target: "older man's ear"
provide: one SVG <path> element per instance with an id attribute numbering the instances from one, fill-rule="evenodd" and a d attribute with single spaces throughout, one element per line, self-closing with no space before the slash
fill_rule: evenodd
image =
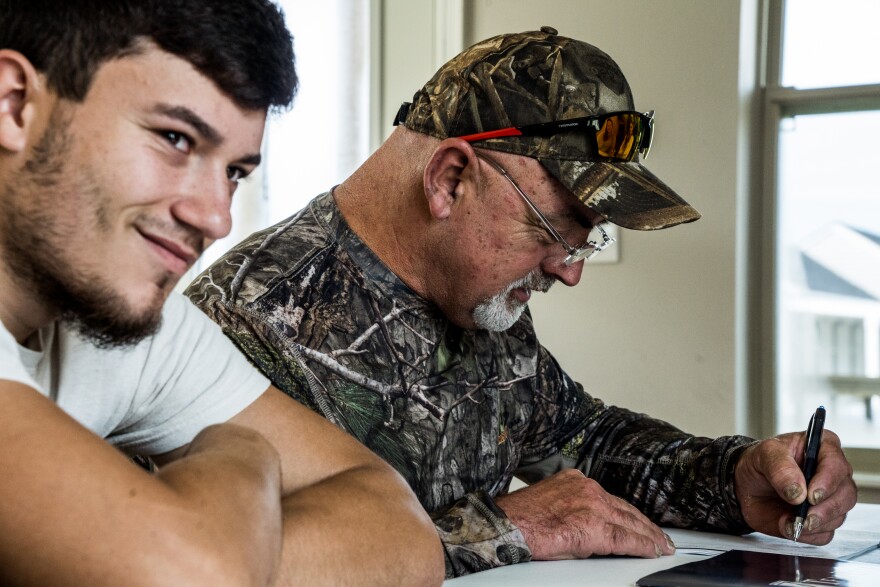
<path id="1" fill-rule="evenodd" d="M 425 167 L 424 176 L 424 189 L 430 212 L 434 218 L 441 220 L 449 217 L 457 200 L 465 193 L 465 188 L 468 181 L 474 182 L 478 176 L 479 170 L 478 162 L 473 148 L 465 141 L 455 138 L 450 138 L 444 140 L 439 144 L 430 157 Z"/>

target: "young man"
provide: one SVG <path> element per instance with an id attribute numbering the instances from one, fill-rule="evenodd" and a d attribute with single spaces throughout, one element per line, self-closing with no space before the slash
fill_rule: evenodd
<path id="1" fill-rule="evenodd" d="M 211 242 L 230 231 L 229 203 L 238 182 L 257 166 L 266 110 L 288 106 L 296 87 L 291 38 L 276 7 L 266 0 L 142 0 L 88 1 L 0 0 L 0 433 L 0 582 L 4 585 L 107 585 L 432 584 L 442 579 L 442 554 L 434 528 L 400 476 L 344 433 L 282 395 L 242 357 L 217 328 L 181 296 L 169 296 L 174 284 Z M 153 455 L 161 470 L 153 477 L 130 462 L 123 453 Z"/>
<path id="2" fill-rule="evenodd" d="M 402 126 L 352 176 L 290 219 L 246 239 L 198 279 L 187 292 L 280 388 L 350 432 L 396 467 L 411 484 L 444 538 L 449 576 L 532 559 L 586 557 L 596 554 L 656 556 L 674 551 L 658 524 L 726 531 L 791 535 L 792 505 L 810 497 L 810 523 L 801 541 L 827 543 L 857 498 L 850 468 L 833 433 L 825 433 L 818 472 L 807 488 L 796 459 L 802 454 L 803 433 L 785 435 L 758 443 L 745 437 L 698 438 L 648 416 L 604 404 L 571 379 L 537 339 L 526 304 L 533 291 L 546 291 L 556 280 L 573 287 L 580 280 L 585 259 L 611 244 L 599 227 L 604 220 L 632 229 L 659 229 L 700 218 L 695 210 L 639 163 L 639 153 L 650 147 L 652 114 L 636 112 L 627 80 L 612 59 L 597 48 L 545 29 L 500 36 L 478 43 L 444 65 L 397 116 Z M 533 484 L 508 494 L 514 474 Z M 571 311 L 601 312 L 601 306 Z"/>

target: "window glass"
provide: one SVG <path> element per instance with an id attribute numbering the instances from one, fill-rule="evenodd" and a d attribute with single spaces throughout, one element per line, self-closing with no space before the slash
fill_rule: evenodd
<path id="1" fill-rule="evenodd" d="M 877 28 L 880 23 L 880 2 L 873 0 L 798 0 L 786 2 L 783 44 L 782 85 L 800 88 L 811 88 L 880 83 L 880 33 Z"/>
<path id="2" fill-rule="evenodd" d="M 319 2 L 304 2 L 300 0 L 279 0 L 279 4 L 285 12 L 287 23 L 293 37 L 300 86 L 292 110 L 283 116 L 270 119 L 267 127 L 265 173 L 266 198 L 268 202 L 268 225 L 277 222 L 299 210 L 313 198 L 341 182 L 369 156 L 369 123 L 370 39 L 369 4 L 368 0 L 323 0 Z"/>
<path id="3" fill-rule="evenodd" d="M 880 448 L 880 184 L 875 142 L 880 133 L 880 111 L 855 112 L 796 116 L 782 119 L 779 137 L 779 163 L 777 252 L 778 366 L 777 428 L 783 430 L 802 429 L 804 416 L 823 403 L 828 409 L 828 427 L 840 432 L 845 446 Z"/>

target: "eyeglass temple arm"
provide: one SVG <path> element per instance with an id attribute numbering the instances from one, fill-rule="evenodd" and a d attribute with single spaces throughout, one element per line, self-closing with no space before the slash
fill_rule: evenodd
<path id="1" fill-rule="evenodd" d="M 638 149 L 643 159 L 647 159 L 648 154 L 653 141 L 654 125 L 655 125 L 654 114 L 655 110 L 651 110 L 644 113 L 644 115 L 647 119 L 648 123 L 644 125 L 644 132 Z"/>
<path id="2" fill-rule="evenodd" d="M 481 155 L 477 154 L 478 157 L 489 164 L 506 178 L 511 184 L 555 239 L 563 245 L 569 254 L 573 254 L 576 249 L 567 243 L 563 236 L 557 231 L 549 221 L 506 171 L 506 170 L 490 159 Z"/>
<path id="3" fill-rule="evenodd" d="M 561 131 L 588 128 L 597 131 L 601 128 L 599 121 L 604 115 L 600 115 L 545 122 L 505 128 L 457 137 L 469 142 L 513 136 L 553 136 Z M 649 122 L 645 125 L 645 136 L 649 137 L 652 132 L 654 110 L 643 113 L 633 112 L 644 116 Z M 648 147 L 651 141 L 648 140 Z"/>
<path id="4" fill-rule="evenodd" d="M 572 130 L 585 126 L 597 129 L 595 119 L 584 118 L 582 119 L 572 119 L 564 121 L 553 121 L 520 126 L 518 127 L 510 127 L 458 137 L 466 141 L 471 142 L 490 139 L 514 136 L 552 136 L 556 134 L 561 130 Z"/>
<path id="5" fill-rule="evenodd" d="M 412 102 L 403 102 L 399 108 L 397 112 L 393 121 L 393 126 L 397 126 L 405 121 L 406 118 L 412 105 Z"/>

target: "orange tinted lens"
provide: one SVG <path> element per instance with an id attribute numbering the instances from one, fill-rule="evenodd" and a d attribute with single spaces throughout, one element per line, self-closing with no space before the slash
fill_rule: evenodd
<path id="1" fill-rule="evenodd" d="M 606 118 L 596 136 L 599 156 L 629 161 L 634 158 L 642 138 L 642 121 L 640 116 L 633 114 L 616 114 Z"/>

